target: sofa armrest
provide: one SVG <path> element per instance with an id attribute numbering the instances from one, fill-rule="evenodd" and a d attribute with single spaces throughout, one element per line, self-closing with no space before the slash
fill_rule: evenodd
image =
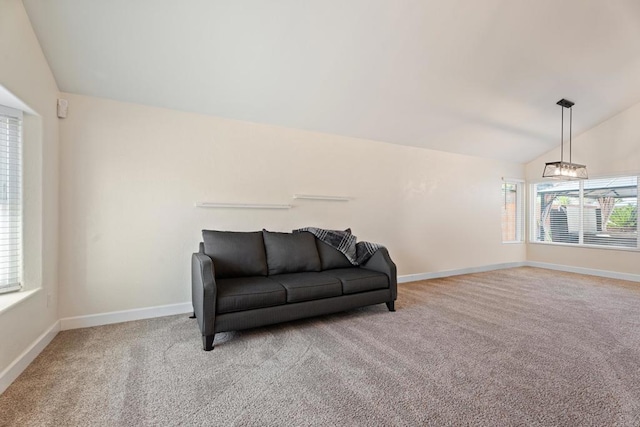
<path id="1" fill-rule="evenodd" d="M 215 279 L 214 268 L 212 259 L 208 256 L 202 253 L 194 253 L 192 256 L 192 300 L 194 312 L 203 336 L 214 334 L 215 320 L 215 313 L 217 290 Z"/>
<path id="2" fill-rule="evenodd" d="M 391 259 L 389 254 L 386 248 L 381 248 L 376 251 L 366 263 L 361 266 L 364 268 L 380 272 L 386 274 L 389 279 L 390 288 L 392 295 L 392 300 L 397 300 L 397 269 L 395 264 Z"/>

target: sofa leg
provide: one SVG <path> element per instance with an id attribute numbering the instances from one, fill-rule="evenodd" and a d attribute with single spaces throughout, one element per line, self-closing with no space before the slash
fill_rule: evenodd
<path id="1" fill-rule="evenodd" d="M 390 312 L 395 312 L 395 301 L 388 301 L 390 302 L 386 302 L 387 307 Z"/>
<path id="2" fill-rule="evenodd" d="M 202 337 L 203 339 L 203 347 L 204 351 L 209 351 L 213 350 L 214 346 L 213 344 L 214 340 L 214 335 L 206 335 Z"/>
<path id="3" fill-rule="evenodd" d="M 196 317 L 195 312 L 193 312 L 191 316 L 188 317 L 191 319 L 195 319 Z"/>

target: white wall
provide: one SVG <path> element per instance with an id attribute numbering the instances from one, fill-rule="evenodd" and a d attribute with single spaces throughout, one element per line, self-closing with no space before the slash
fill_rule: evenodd
<path id="1" fill-rule="evenodd" d="M 10 92 L 25 103 L 37 114 L 25 115 L 23 128 L 24 144 L 24 287 L 30 290 L 41 288 L 36 294 L 0 313 L 0 373 L 6 368 L 44 332 L 57 321 L 58 211 L 58 120 L 55 113 L 58 90 L 54 79 L 20 0 L 0 0 L 0 84 Z M 50 304 L 46 303 L 50 294 Z"/>
<path id="2" fill-rule="evenodd" d="M 192 114 L 70 94 L 61 95 L 69 100 L 69 117 L 60 122 L 61 174 L 60 317 L 66 317 L 190 301 L 190 254 L 197 249 L 201 229 L 244 230 L 286 230 L 306 226 L 333 228 L 350 227 L 360 239 L 386 244 L 401 274 L 431 272 L 525 260 L 525 246 L 501 244 L 500 205 L 501 176 L 523 177 L 523 165 L 376 142 Z M 197 201 L 296 204 L 292 210 L 230 210 L 194 208 Z M 345 195 L 355 197 L 351 202 L 338 202 L 291 200 L 294 193 Z"/>
<path id="3" fill-rule="evenodd" d="M 624 174 L 640 174 L 640 102 L 639 103 L 573 139 L 573 162 L 586 164 L 591 178 Z M 527 261 L 541 262 L 633 274 L 640 274 L 640 253 L 627 251 L 587 248 L 562 247 L 539 244 L 527 244 Z M 556 161 L 561 157 L 559 148 L 527 164 L 526 168 L 527 180 L 531 182 L 541 181 L 541 175 L 545 162 Z M 580 114 L 575 106 L 575 115 Z"/>

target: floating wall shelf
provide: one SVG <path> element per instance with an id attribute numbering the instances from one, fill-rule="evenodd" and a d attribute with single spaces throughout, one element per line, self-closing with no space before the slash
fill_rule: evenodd
<path id="1" fill-rule="evenodd" d="M 231 203 L 202 202 L 196 202 L 195 205 L 197 207 L 210 208 L 217 208 L 240 209 L 291 209 L 292 206 L 288 204 L 257 204 L 249 203 L 251 204 Z"/>
<path id="2" fill-rule="evenodd" d="M 294 194 L 293 198 L 296 199 L 322 200 L 331 201 L 348 201 L 353 198 L 349 196 L 342 196 L 320 195 L 297 194 Z"/>

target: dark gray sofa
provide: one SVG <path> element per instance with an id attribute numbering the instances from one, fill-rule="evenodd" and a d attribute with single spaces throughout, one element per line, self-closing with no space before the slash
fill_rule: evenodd
<path id="1" fill-rule="evenodd" d="M 397 276 L 396 267 L 385 248 L 381 248 L 362 266 L 354 267 L 341 252 L 314 237 L 311 233 L 229 232 L 204 230 L 199 252 L 192 255 L 192 299 L 194 312 L 203 338 L 203 346 L 206 351 L 212 350 L 215 333 L 245 329 L 346 310 L 385 302 L 390 311 L 394 311 L 394 302 L 397 297 Z"/>

